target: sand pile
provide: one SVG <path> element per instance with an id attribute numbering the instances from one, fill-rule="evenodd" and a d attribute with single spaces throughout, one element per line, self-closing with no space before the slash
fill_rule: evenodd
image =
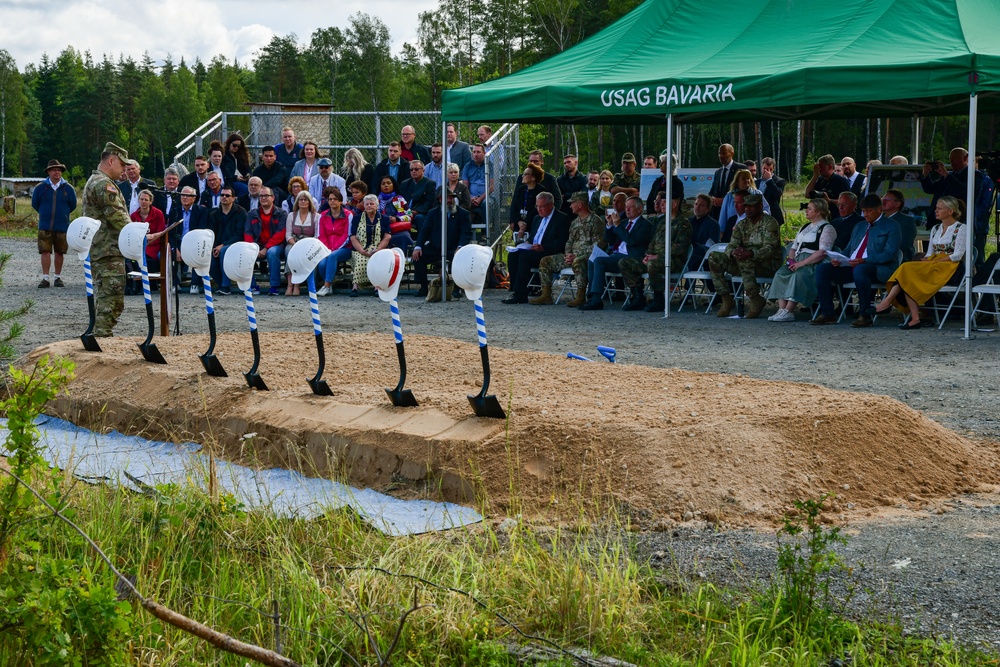
<path id="1" fill-rule="evenodd" d="M 78 364 L 69 397 L 57 400 L 53 413 L 92 428 L 113 428 L 150 437 L 205 442 L 210 436 L 225 457 L 242 462 L 293 467 L 315 475 L 332 475 L 402 496 L 422 495 L 484 505 L 488 512 L 542 515 L 553 519 L 578 517 L 581 509 L 597 514 L 614 501 L 643 523 L 658 525 L 691 518 L 730 523 L 774 522 L 796 500 L 835 492 L 829 515 L 866 513 L 902 503 L 917 507 L 950 494 L 980 490 L 999 480 L 996 449 L 968 441 L 899 402 L 885 397 L 834 391 L 812 385 L 763 381 L 737 376 L 575 361 L 547 354 L 491 349 L 492 390 L 508 410 L 510 422 L 474 418 L 465 395 L 478 392 L 483 376 L 476 342 L 417 336 L 407 336 L 408 385 L 421 405 L 417 408 L 392 408 L 382 388 L 395 386 L 399 371 L 391 335 L 376 334 L 326 335 L 326 378 L 335 396 L 314 397 L 305 381 L 318 367 L 314 341 L 310 333 L 264 333 L 260 373 L 271 392 L 250 391 L 241 375 L 253 363 L 249 334 L 221 335 L 215 351 L 230 378 L 206 376 L 198 357 L 208 346 L 207 336 L 189 336 L 154 339 L 169 365 L 144 363 L 133 339 L 102 339 L 103 354 L 86 353 L 75 339 L 38 348 L 31 358 L 46 353 L 71 357 Z"/>

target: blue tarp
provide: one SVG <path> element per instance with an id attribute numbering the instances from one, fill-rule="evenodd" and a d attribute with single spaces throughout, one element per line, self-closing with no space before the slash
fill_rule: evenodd
<path id="1" fill-rule="evenodd" d="M 216 469 L 221 491 L 233 495 L 249 509 L 268 508 L 278 516 L 307 518 L 318 517 L 331 508 L 351 507 L 368 524 L 389 535 L 398 536 L 448 529 L 481 521 L 482 517 L 472 509 L 456 504 L 419 500 L 405 501 L 368 489 L 358 489 L 326 479 L 308 477 L 296 472 L 278 468 L 258 470 L 217 460 Z M 54 417 L 41 416 L 35 421 L 41 433 L 39 445 L 45 458 L 51 465 L 70 471 L 79 479 L 122 486 L 139 491 L 143 484 L 151 486 L 168 483 L 184 485 L 192 483 L 204 487 L 208 468 L 208 458 L 195 443 L 178 444 L 154 441 L 115 432 L 99 434 Z M 0 442 L 6 443 L 8 433 L 5 419 L 0 419 Z"/>

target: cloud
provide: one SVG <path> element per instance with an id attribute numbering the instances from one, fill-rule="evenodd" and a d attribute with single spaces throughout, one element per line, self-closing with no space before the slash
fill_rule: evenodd
<path id="1" fill-rule="evenodd" d="M 139 60 L 146 52 L 159 64 L 169 53 L 176 64 L 182 58 L 191 63 L 197 57 L 206 62 L 217 55 L 246 64 L 276 35 L 296 34 L 300 44 L 305 44 L 314 30 L 328 25 L 347 26 L 351 15 L 359 11 L 377 15 L 389 26 L 394 51 L 398 52 L 406 41 L 415 42 L 418 12 L 436 8 L 436 0 L 380 0 L 377 5 L 361 0 L 345 0 L 332 6 L 324 0 L 300 0 L 293 11 L 275 11 L 273 2 L 254 0 L 170 0 L 161 3 L 109 2 L 102 0 L 69 0 L 60 3 L 41 0 L 2 0 L 4 17 L 0 27 L 0 47 L 9 51 L 21 70 L 29 63 L 38 63 L 45 52 L 52 60 L 69 45 L 81 52 L 89 51 L 96 61 L 106 54 L 116 61 L 120 55 Z"/>

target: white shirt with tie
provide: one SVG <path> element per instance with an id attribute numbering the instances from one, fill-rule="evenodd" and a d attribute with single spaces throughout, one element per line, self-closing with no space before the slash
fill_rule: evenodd
<path id="1" fill-rule="evenodd" d="M 535 245 L 541 245 L 548 224 L 551 218 L 551 212 L 549 215 L 544 217 L 541 221 L 538 229 L 533 239 L 532 243 Z"/>

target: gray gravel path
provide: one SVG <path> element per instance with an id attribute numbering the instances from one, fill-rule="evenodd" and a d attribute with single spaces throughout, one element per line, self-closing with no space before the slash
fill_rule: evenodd
<path id="1" fill-rule="evenodd" d="M 871 329 L 855 330 L 846 325 L 811 328 L 805 321 L 778 325 L 764 320 L 724 320 L 688 310 L 665 321 L 660 315 L 612 310 L 581 312 L 561 306 L 502 305 L 505 294 L 494 290 L 484 296 L 488 335 L 493 346 L 565 354 L 568 350 L 595 358 L 597 344 L 616 346 L 620 363 L 739 374 L 759 378 L 806 382 L 844 390 L 891 396 L 973 440 L 1000 441 L 1000 416 L 995 408 L 1000 365 L 1000 333 L 976 332 L 966 341 L 958 322 L 936 329 L 900 332 L 897 319 L 883 318 Z M 851 610 L 899 620 L 906 629 L 954 636 L 962 642 L 1000 647 L 1000 600 L 995 583 L 1000 572 L 999 495 L 950 499 L 945 514 L 917 513 L 904 518 L 856 523 L 844 555 L 855 567 L 857 586 Z M 753 585 L 774 570 L 774 536 L 746 531 L 719 531 L 686 526 L 673 531 L 641 536 L 640 548 L 664 566 L 740 586 Z M 47 342 L 76 337 L 86 328 L 86 313 L 81 262 L 67 257 L 63 289 L 38 290 L 38 257 L 33 240 L 0 238 L 0 250 L 15 254 L 0 290 L 0 307 L 9 308 L 27 298 L 37 300 L 19 348 L 23 353 Z M 471 304 L 466 300 L 428 304 L 403 289 L 399 299 L 404 332 L 443 336 L 475 343 L 475 326 Z M 352 299 L 343 292 L 320 300 L 325 332 L 390 332 L 388 307 L 372 295 Z M 307 298 L 260 297 L 256 301 L 261 331 L 307 331 L 311 328 Z M 236 295 L 216 300 L 219 331 L 247 331 L 242 299 Z M 181 333 L 203 333 L 206 329 L 202 296 L 180 294 Z M 138 336 L 146 334 L 142 297 L 129 297 L 117 334 Z"/>

